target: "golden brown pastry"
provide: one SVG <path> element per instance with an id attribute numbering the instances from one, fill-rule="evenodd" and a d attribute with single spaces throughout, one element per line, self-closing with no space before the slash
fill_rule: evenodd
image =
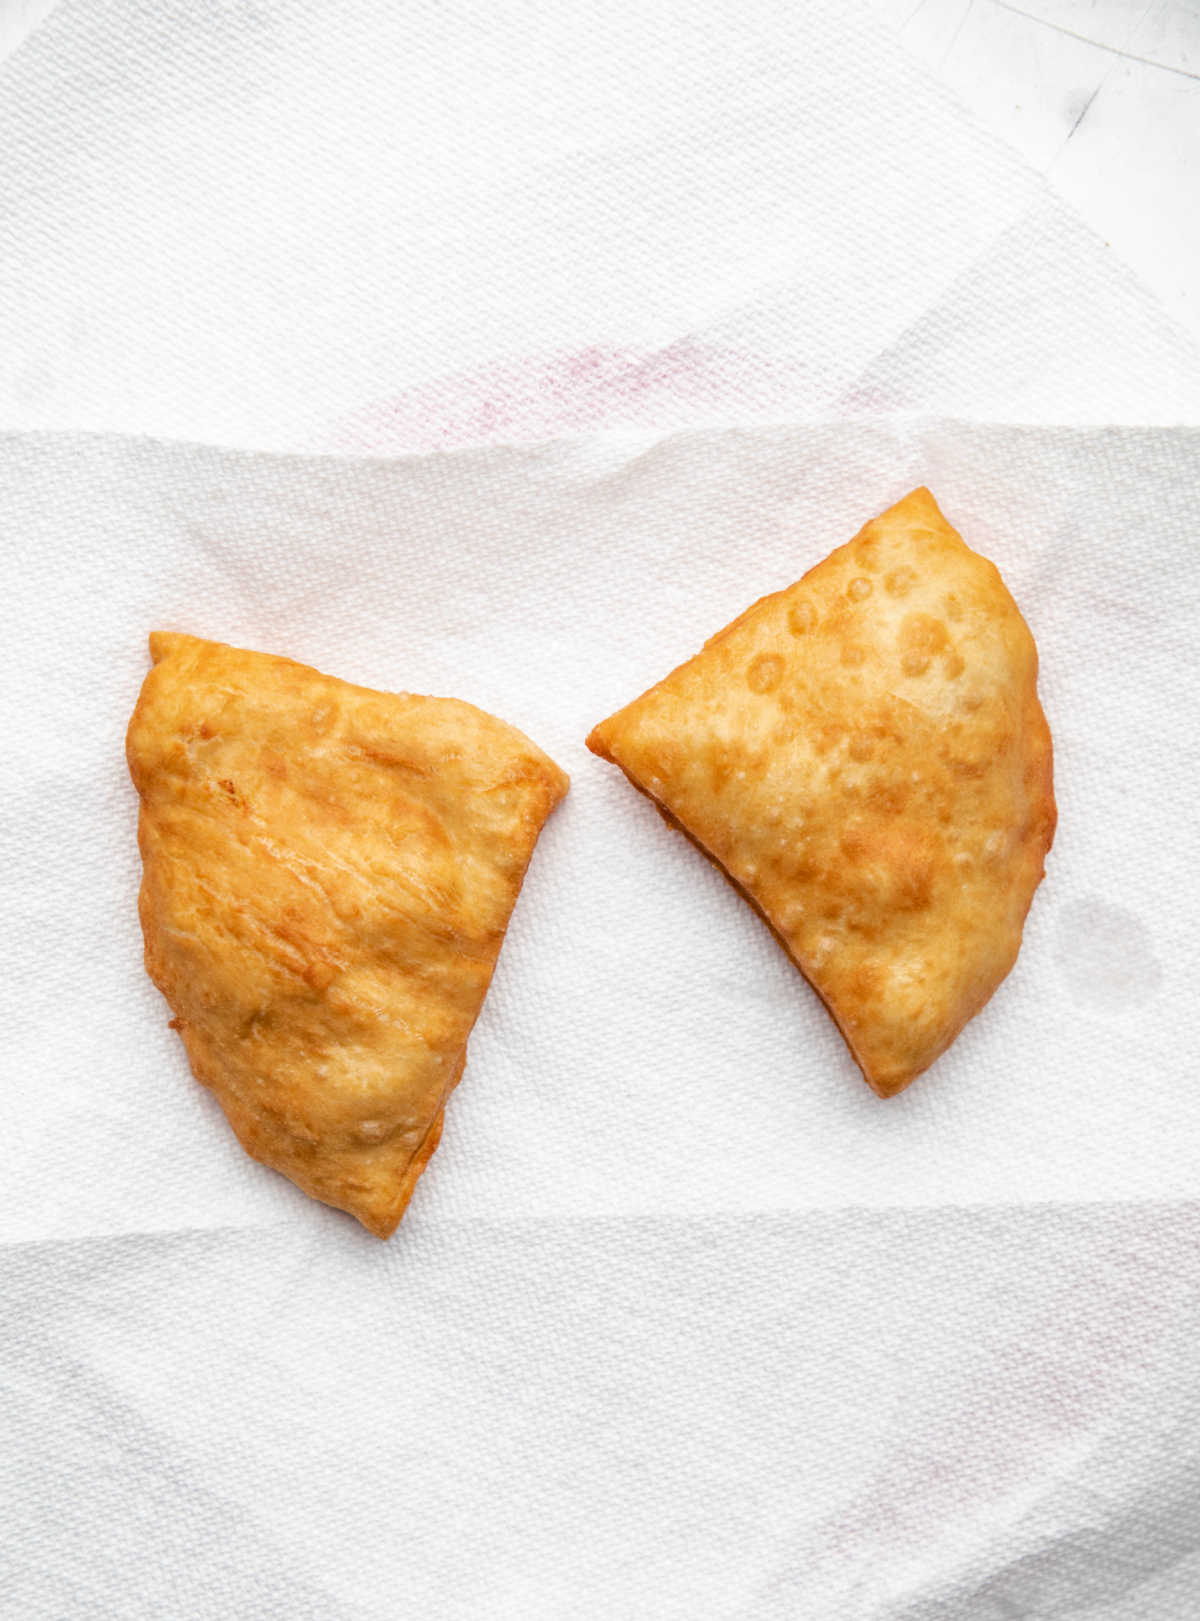
<path id="1" fill-rule="evenodd" d="M 717 863 L 761 913 L 834 1017 L 868 1083 L 883 1097 L 897 1093 L 936 1059 L 997 988 L 1017 957 L 1024 921 L 1055 827 L 1050 735 L 1036 691 L 1037 655 L 1032 636 L 994 566 L 967 547 L 923 487 L 881 515 L 787 590 L 762 598 L 662 681 L 593 730 L 588 747 L 614 763 Z"/>
<path id="2" fill-rule="evenodd" d="M 444 1102 L 463 1071 L 467 1039 L 483 1002 L 514 903 L 542 824 L 568 787 L 564 773 L 515 728 L 463 702 L 358 688 L 292 661 L 176 634 L 154 633 L 149 642 L 153 661 L 127 732 L 127 759 L 140 798 L 139 843 L 145 868 L 139 902 L 148 972 L 171 1006 L 196 1077 L 213 1090 L 244 1148 L 318 1199 L 348 1211 L 381 1239 L 392 1234 L 439 1139 Z"/>

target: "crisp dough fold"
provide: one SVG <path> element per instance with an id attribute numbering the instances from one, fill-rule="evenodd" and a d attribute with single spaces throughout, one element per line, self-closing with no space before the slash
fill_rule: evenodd
<path id="1" fill-rule="evenodd" d="M 992 994 L 1016 960 L 1026 915 L 1056 828 L 1050 733 L 1037 694 L 1037 655 L 1033 637 L 993 564 L 968 548 L 923 487 L 875 519 L 787 590 L 763 598 L 710 640 L 702 651 L 592 731 L 588 747 L 614 763 L 714 860 L 765 918 L 835 1019 L 869 1085 L 883 1097 L 899 1092 L 939 1056 Z"/>
<path id="2" fill-rule="evenodd" d="M 381 1239 L 391 1235 L 440 1136 L 444 1103 L 463 1071 L 467 1039 L 486 995 L 510 915 L 542 825 L 567 788 L 567 777 L 516 729 L 462 701 L 369 691 L 289 660 L 178 634 L 154 633 L 150 639 L 152 662 L 127 733 L 127 761 L 140 798 L 139 843 L 144 866 L 139 905 L 148 973 L 169 1003 L 196 1077 L 214 1092 L 245 1150 L 316 1198 L 349 1212 Z"/>

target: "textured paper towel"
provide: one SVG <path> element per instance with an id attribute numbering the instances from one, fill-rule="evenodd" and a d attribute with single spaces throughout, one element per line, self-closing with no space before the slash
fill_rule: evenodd
<path id="1" fill-rule="evenodd" d="M 164 6 L 160 0 L 66 0 L 0 75 L 0 425 L 118 429 L 271 448 L 382 451 L 554 435 L 621 421 L 666 426 L 902 410 L 1022 420 L 1175 422 L 1200 419 L 1200 357 L 1149 296 L 1010 151 L 978 131 L 945 92 L 905 62 L 889 32 L 859 0 L 553 0 L 472 4 L 255 0 L 255 4 Z"/>
<path id="2" fill-rule="evenodd" d="M 1197 550 L 1200 433 L 1020 429 L 928 423 L 846 424 L 484 450 L 404 460 L 300 459 L 96 436 L 10 435 L 0 439 L 0 527 L 5 549 L 4 909 L 5 1109 L 0 1307 L 12 1439 L 0 1461 L 8 1568 L 0 1601 L 25 1616 L 750 1616 L 862 1621 L 1189 1617 L 1199 1600 L 1195 1206 L 1200 1145 L 1196 1049 Z M 396 1241 L 383 1247 L 244 1157 L 187 1064 L 140 964 L 134 810 L 121 742 L 156 623 L 286 652 L 356 681 L 464 696 L 523 726 L 573 773 L 573 790 L 543 836 L 435 1158 Z M 1043 695 L 1055 734 L 1061 827 L 1016 970 L 948 1056 L 901 1098 L 883 1105 L 864 1087 L 825 1014 L 748 908 L 581 739 L 589 727 L 761 593 L 785 584 L 919 480 L 1005 573 L 1043 648 Z"/>
<path id="3" fill-rule="evenodd" d="M 1195 1067 L 1195 435 L 999 433 L 928 424 L 541 449 L 390 465 L 309 463 L 86 438 L 0 441 L 6 607 L 3 845 L 6 1129 L 0 1135 L 0 1614 L 44 1618 L 744 1618 L 754 1621 L 1191 1621 L 1200 1610 Z M 1029 173 L 909 67 L 855 0 L 789 4 L 225 4 L 68 0 L 0 75 L 0 424 L 127 429 L 268 447 L 390 452 L 593 429 L 895 411 L 1094 422 L 1200 420 L 1200 360 L 1136 284 Z M 461 693 L 522 724 L 574 772 L 574 791 L 543 837 L 437 1158 L 396 1241 L 381 1247 L 243 1157 L 187 1067 L 138 959 L 133 797 L 119 756 L 153 621 L 296 653 L 350 678 Z M 943 1065 L 887 1109 L 867 1094 L 819 1007 L 741 904 L 580 741 L 588 725 L 922 476 L 1005 571 L 1042 642 L 1063 822 L 1017 972 Z"/>

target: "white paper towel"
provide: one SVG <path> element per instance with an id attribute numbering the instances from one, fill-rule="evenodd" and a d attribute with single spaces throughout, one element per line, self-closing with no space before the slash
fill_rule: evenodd
<path id="1" fill-rule="evenodd" d="M 1200 359 L 1153 302 L 1027 170 L 907 65 L 858 1 L 435 4 L 69 0 L 0 72 L 0 425 L 132 430 L 260 447 L 388 454 L 635 425 L 647 437 L 396 462 L 302 461 L 88 437 L 0 438 L 6 727 L 0 732 L 5 1090 L 0 1152 L 0 1612 L 23 1621 L 594 1617 L 770 1621 L 1193 1621 L 1200 1608 L 1196 1019 L 1196 436 L 872 424 L 659 440 L 666 427 L 901 412 L 1091 423 L 1200 421 Z M 244 1157 L 186 1065 L 139 963 L 133 799 L 120 753 L 153 622 L 288 652 L 355 680 L 461 694 L 522 725 L 573 771 L 574 789 L 542 838 L 437 1156 L 395 1241 L 382 1247 Z M 582 749 L 583 732 L 759 593 L 785 583 L 919 478 L 1005 572 L 1041 641 L 1063 821 L 1016 972 L 943 1063 L 888 1106 L 868 1095 L 821 1009 L 743 905 L 618 777 Z"/>
<path id="2" fill-rule="evenodd" d="M 292 458 L 97 436 L 0 437 L 0 533 L 5 538 L 4 957 L 6 1071 L 0 1306 L 10 1439 L 0 1458 L 1 1605 L 23 1617 L 798 1617 L 813 1621 L 1004 1621 L 1012 1616 L 1187 1621 L 1200 1599 L 1196 1197 L 1200 1192 L 1195 841 L 1200 722 L 1195 649 L 1200 433 L 1184 430 L 1032 430 L 929 422 L 793 427 L 371 461 Z M 134 806 L 121 748 L 153 624 L 285 652 L 353 680 L 470 698 L 525 728 L 573 774 L 573 788 L 540 842 L 436 1157 L 398 1235 L 385 1247 L 245 1157 L 188 1067 L 140 962 Z M 826 1015 L 748 908 L 581 739 L 592 722 L 657 677 L 756 596 L 788 582 L 918 481 L 1004 573 L 1040 641 L 1062 823 L 1016 970 L 947 1056 L 900 1098 L 883 1104 L 864 1087 Z"/>
<path id="3" fill-rule="evenodd" d="M 293 0 L 164 7 L 160 0 L 66 0 L 0 73 L 0 426 L 120 429 L 269 448 L 390 452 L 469 442 L 541 438 L 625 421 L 662 427 L 903 410 L 1023 421 L 1200 421 L 1200 357 L 1149 296 L 1010 151 L 972 126 L 947 94 L 904 60 L 891 34 L 859 0 L 492 0 L 488 3 Z"/>

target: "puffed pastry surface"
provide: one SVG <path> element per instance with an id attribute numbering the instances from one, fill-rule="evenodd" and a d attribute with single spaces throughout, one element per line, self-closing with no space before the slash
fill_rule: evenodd
<path id="1" fill-rule="evenodd" d="M 127 733 L 127 761 L 140 798 L 139 841 L 144 868 L 139 904 L 148 973 L 168 1001 L 196 1078 L 213 1091 L 245 1150 L 318 1199 L 349 1212 L 381 1239 L 392 1234 L 440 1137 L 445 1100 L 463 1072 L 467 1039 L 485 998 L 511 913 L 543 822 L 567 789 L 567 777 L 515 728 L 462 701 L 368 690 L 286 659 L 178 634 L 154 633 L 150 639 L 152 662 Z"/>
<path id="2" fill-rule="evenodd" d="M 1055 825 L 1050 732 L 1037 694 L 1037 653 L 1031 633 L 993 564 L 968 548 L 923 487 L 876 518 L 788 589 L 763 598 L 710 640 L 702 651 L 592 731 L 588 747 L 614 763 L 714 860 L 764 917 L 835 1019 L 868 1084 L 883 1097 L 899 1092 L 942 1054 L 1012 968 Z"/>

